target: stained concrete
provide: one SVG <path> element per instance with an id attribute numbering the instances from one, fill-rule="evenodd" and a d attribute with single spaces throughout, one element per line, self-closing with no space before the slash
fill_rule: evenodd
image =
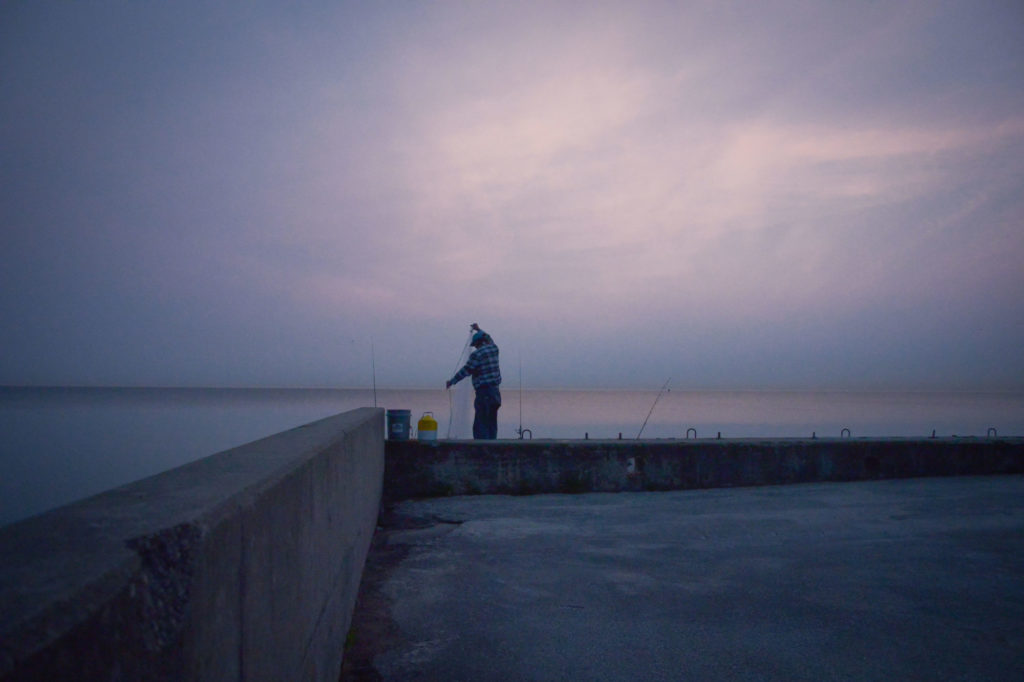
<path id="1" fill-rule="evenodd" d="M 518 496 L 465 496 L 402 502 L 394 507 L 377 534 L 369 563 L 378 578 L 354 619 L 353 637 L 363 636 L 363 665 L 348 679 L 417 680 L 833 680 L 862 679 L 997 680 L 1024 679 L 1024 476 L 991 476 L 642 493 Z M 390 553 L 390 563 L 373 560 L 382 550 Z M 368 609 L 377 622 L 366 630 Z"/>
<path id="2" fill-rule="evenodd" d="M 385 499 L 391 501 L 420 497 L 474 494 L 525 494 L 670 490 L 833 481 L 845 481 L 937 476 L 1024 473 L 1024 438 L 819 438 L 763 439 L 555 440 L 442 441 L 435 443 L 389 441 L 386 445 Z"/>

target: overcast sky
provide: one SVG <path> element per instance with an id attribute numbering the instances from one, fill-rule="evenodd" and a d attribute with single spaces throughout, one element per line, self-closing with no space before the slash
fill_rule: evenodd
<path id="1" fill-rule="evenodd" d="M 1024 389 L 1024 4 L 1018 0 L 943 2 L 637 2 L 394 2 L 6 2 L 0 15 L 0 384 L 268 386 L 369 386 L 373 345 L 378 386 L 440 387 L 451 374 L 472 321 L 491 333 L 501 349 L 506 386 L 542 387 L 678 387 L 795 387 Z"/>

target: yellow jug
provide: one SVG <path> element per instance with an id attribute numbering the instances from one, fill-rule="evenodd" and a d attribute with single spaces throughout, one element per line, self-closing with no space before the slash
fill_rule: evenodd
<path id="1" fill-rule="evenodd" d="M 417 424 L 418 440 L 422 442 L 436 442 L 438 425 L 431 412 L 425 412 Z"/>

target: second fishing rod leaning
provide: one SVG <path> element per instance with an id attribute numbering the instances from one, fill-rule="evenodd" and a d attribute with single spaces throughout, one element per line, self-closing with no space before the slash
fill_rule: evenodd
<path id="1" fill-rule="evenodd" d="M 661 396 L 668 388 L 671 378 L 670 376 L 664 384 L 655 399 L 637 435 L 636 439 L 639 440 L 647 423 L 657 404 Z"/>

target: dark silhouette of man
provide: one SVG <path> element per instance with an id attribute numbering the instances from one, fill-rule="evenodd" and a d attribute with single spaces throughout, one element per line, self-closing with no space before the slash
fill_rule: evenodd
<path id="1" fill-rule="evenodd" d="M 482 331 L 474 322 L 471 326 L 474 333 L 470 344 L 475 348 L 465 364 L 446 384 L 447 389 L 467 376 L 471 376 L 475 392 L 473 433 L 474 439 L 497 439 L 497 412 L 501 405 L 501 398 L 499 387 L 501 380 L 499 365 L 499 349 L 488 334 Z"/>

